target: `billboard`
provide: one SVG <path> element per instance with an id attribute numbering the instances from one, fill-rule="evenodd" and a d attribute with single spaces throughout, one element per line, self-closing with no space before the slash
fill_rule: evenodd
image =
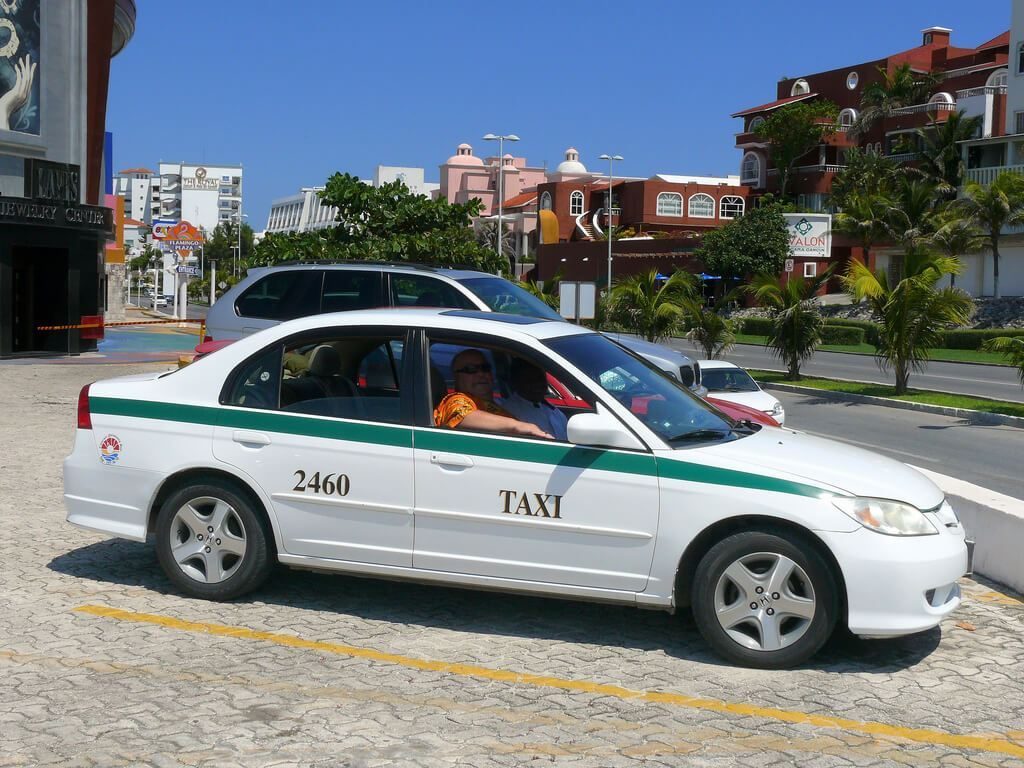
<path id="1" fill-rule="evenodd" d="M 36 135 L 40 135 L 40 91 L 41 69 L 40 0 L 1 0 L 0 5 L 0 129 Z"/>
<path id="2" fill-rule="evenodd" d="M 808 213 L 788 214 L 784 214 L 790 239 L 790 254 L 791 258 L 810 259 L 827 259 L 831 258 L 832 222 L 832 214 Z"/>

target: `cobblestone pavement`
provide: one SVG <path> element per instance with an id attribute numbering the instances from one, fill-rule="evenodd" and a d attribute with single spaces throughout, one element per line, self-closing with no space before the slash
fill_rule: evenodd
<path id="1" fill-rule="evenodd" d="M 159 570 L 151 546 L 112 539 L 71 527 L 64 520 L 60 462 L 71 446 L 78 388 L 90 380 L 147 368 L 141 366 L 0 366 L 0 518 L 0 765 L 361 766 L 489 766 L 558 764 L 602 768 L 633 764 L 715 766 L 1024 766 L 1024 603 L 991 584 L 966 581 L 966 605 L 937 631 L 889 642 L 837 638 L 806 668 L 785 672 L 750 671 L 722 665 L 707 651 L 689 616 L 283 570 L 253 598 L 220 605 L 175 595 Z M 102 616 L 74 610 L 87 604 L 131 613 Z M 142 622 L 124 620 L 139 613 L 156 617 Z"/>

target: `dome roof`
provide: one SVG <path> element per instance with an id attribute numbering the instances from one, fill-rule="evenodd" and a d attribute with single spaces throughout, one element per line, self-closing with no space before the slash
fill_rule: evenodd
<path id="1" fill-rule="evenodd" d="M 571 147 L 566 150 L 565 156 L 565 160 L 558 165 L 555 173 L 577 175 L 584 175 L 588 173 L 587 169 L 579 160 L 579 153 L 575 148 Z"/>
<path id="2" fill-rule="evenodd" d="M 445 164 L 452 165 L 475 166 L 483 166 L 483 161 L 479 158 L 474 156 L 471 145 L 467 143 L 462 143 L 458 145 L 456 154 L 448 158 Z"/>

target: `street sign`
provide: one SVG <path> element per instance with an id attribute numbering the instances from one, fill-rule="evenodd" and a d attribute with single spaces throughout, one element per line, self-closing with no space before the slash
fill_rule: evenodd
<path id="1" fill-rule="evenodd" d="M 794 259 L 785 259 L 785 272 L 794 272 Z"/>
<path id="2" fill-rule="evenodd" d="M 559 281 L 560 314 L 567 319 L 572 320 L 593 319 L 595 315 L 596 295 L 596 284 L 591 282 L 579 282 Z"/>
<path id="3" fill-rule="evenodd" d="M 200 276 L 200 268 L 197 266 L 181 265 L 176 268 L 177 273 L 192 276 Z"/>

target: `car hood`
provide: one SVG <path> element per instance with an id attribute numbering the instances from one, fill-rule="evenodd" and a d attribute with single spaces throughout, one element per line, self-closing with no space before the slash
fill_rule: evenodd
<path id="1" fill-rule="evenodd" d="M 762 391 L 750 392 L 720 391 L 713 391 L 709 390 L 708 396 L 716 399 L 739 404 L 764 412 L 770 412 L 778 401 L 773 396 Z"/>
<path id="2" fill-rule="evenodd" d="M 925 510 L 938 506 L 944 498 L 942 491 L 924 475 L 901 462 L 843 443 L 785 429 L 764 427 L 758 433 L 731 442 L 706 446 L 696 449 L 703 457 L 715 459 L 715 463 L 748 472 L 798 477 L 813 485 L 826 485 L 847 494 L 903 501 Z M 687 460 L 687 450 L 674 451 L 676 458 Z"/>

